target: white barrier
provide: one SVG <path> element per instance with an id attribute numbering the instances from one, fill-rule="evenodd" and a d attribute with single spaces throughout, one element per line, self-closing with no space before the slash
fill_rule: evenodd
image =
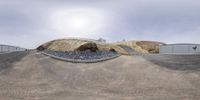
<path id="1" fill-rule="evenodd" d="M 18 47 L 5 45 L 0 45 L 0 53 L 6 53 L 20 51 L 25 51 L 26 49 Z"/>
<path id="2" fill-rule="evenodd" d="M 168 45 L 164 45 L 160 46 L 160 52 L 159 50 L 160 54 L 167 54 L 182 55 L 189 55 L 200 54 L 200 44 L 166 44 Z"/>

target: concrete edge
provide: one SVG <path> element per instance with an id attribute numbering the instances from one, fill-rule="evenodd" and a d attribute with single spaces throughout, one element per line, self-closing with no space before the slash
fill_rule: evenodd
<path id="1" fill-rule="evenodd" d="M 43 54 L 50 57 L 55 59 L 69 62 L 74 63 L 95 63 L 104 61 L 113 59 L 118 57 L 121 56 L 120 54 L 115 56 L 101 59 L 89 60 L 78 60 L 65 58 L 56 56 L 43 52 L 40 52 Z"/>

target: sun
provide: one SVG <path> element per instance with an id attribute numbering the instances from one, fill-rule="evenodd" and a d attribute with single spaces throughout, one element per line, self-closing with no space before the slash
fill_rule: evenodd
<path id="1" fill-rule="evenodd" d="M 96 10 L 92 9 L 69 9 L 65 10 L 60 10 L 55 12 L 52 16 L 53 27 L 58 31 L 62 33 L 67 34 L 69 36 L 80 36 L 89 34 L 93 34 L 102 28 L 105 21 L 103 20 L 105 19 L 103 15 L 103 14 Z"/>

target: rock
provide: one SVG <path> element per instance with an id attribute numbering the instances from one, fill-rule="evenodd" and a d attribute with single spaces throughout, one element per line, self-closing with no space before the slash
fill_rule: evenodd
<path id="1" fill-rule="evenodd" d="M 86 51 L 91 50 L 89 51 L 96 52 L 98 49 L 97 44 L 95 43 L 90 42 L 85 44 L 84 44 L 77 48 L 76 50 L 79 51 Z"/>

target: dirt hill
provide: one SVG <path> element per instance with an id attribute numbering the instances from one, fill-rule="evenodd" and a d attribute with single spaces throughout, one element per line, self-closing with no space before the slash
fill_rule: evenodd
<path id="1" fill-rule="evenodd" d="M 154 41 L 122 41 L 120 42 L 114 43 L 114 45 L 125 45 L 131 48 L 137 52 L 144 53 L 159 53 L 159 49 L 160 45 L 165 44 L 165 43 Z"/>
<path id="2" fill-rule="evenodd" d="M 90 39 L 74 38 L 69 38 L 67 39 L 59 39 L 48 42 L 43 44 L 36 49 L 41 50 L 42 50 L 46 49 L 56 51 L 83 51 L 88 49 L 92 51 L 100 50 L 109 51 L 115 51 L 119 53 L 124 55 L 128 55 L 129 53 L 127 51 L 120 47 L 122 45 L 127 46 L 131 48 L 135 51 L 141 53 L 159 53 L 159 46 L 164 43 L 153 41 L 124 41 L 113 43 L 105 43 L 99 42 L 95 40 Z"/>
<path id="3" fill-rule="evenodd" d="M 125 50 L 120 47 L 116 45 L 106 43 L 102 43 L 94 40 L 88 39 L 81 39 L 71 38 L 69 39 L 59 39 L 48 42 L 44 44 L 43 44 L 36 49 L 40 50 L 44 50 L 46 49 L 56 51 L 83 51 L 88 49 L 92 51 L 100 50 L 101 52 L 101 50 L 108 51 L 115 51 L 121 54 L 128 55 L 128 54 Z"/>

